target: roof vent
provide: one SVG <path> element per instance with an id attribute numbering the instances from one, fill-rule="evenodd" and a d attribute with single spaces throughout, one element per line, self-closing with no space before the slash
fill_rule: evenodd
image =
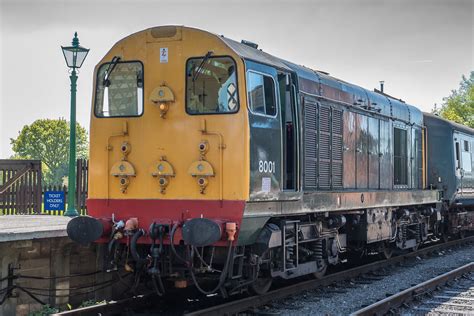
<path id="1" fill-rule="evenodd" d="M 241 40 L 241 43 L 245 45 L 253 48 L 256 49 L 258 48 L 258 44 L 254 43 L 250 41 L 245 40 Z"/>
<path id="2" fill-rule="evenodd" d="M 151 35 L 155 38 L 167 38 L 176 36 L 177 32 L 177 27 L 175 26 L 163 26 L 159 27 L 155 27 L 151 29 Z"/>
<path id="3" fill-rule="evenodd" d="M 182 38 L 182 27 L 180 26 L 159 26 L 161 27 L 156 27 L 149 29 L 149 32 L 147 32 L 147 42 L 153 42 L 176 41 L 180 41 Z"/>

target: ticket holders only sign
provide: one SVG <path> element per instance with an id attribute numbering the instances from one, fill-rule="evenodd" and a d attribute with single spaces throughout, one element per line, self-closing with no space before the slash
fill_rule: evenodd
<path id="1" fill-rule="evenodd" d="M 65 195 L 63 191 L 46 191 L 44 194 L 44 210 L 47 211 L 60 211 L 65 210 Z"/>

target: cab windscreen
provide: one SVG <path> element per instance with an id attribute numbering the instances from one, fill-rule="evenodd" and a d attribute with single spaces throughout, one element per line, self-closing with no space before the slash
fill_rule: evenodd
<path id="1" fill-rule="evenodd" d="M 143 67 L 142 63 L 137 61 L 131 62 L 121 62 L 114 61 L 102 65 L 97 72 L 95 102 L 95 113 L 97 117 L 121 117 L 140 116 L 143 112 Z"/>
<path id="2" fill-rule="evenodd" d="M 235 62 L 229 57 L 210 57 L 209 54 L 202 58 L 192 58 L 187 61 L 186 68 L 186 111 L 190 114 L 206 114 L 233 113 L 238 111 L 238 100 L 236 70 Z"/>

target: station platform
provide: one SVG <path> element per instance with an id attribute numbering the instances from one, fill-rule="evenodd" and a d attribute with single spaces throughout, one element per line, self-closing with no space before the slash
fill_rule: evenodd
<path id="1" fill-rule="evenodd" d="M 37 215 L 4 215 L 0 217 L 0 242 L 7 242 L 25 240 L 63 237 L 67 236 L 66 228 L 70 218 L 65 216 Z"/>
<path id="2" fill-rule="evenodd" d="M 65 216 L 43 215 L 0 215 L 0 301 L 5 300 L 0 306 L 0 316 L 28 316 L 36 313 L 43 308 L 43 304 L 60 307 L 65 311 L 68 304 L 80 305 L 84 301 L 93 300 L 97 301 L 109 296 L 109 287 L 95 292 L 88 290 L 91 284 L 102 284 L 110 276 L 102 273 L 95 274 L 101 267 L 103 255 L 98 253 L 98 247 L 93 244 L 86 246 L 75 244 L 67 235 L 67 224 L 71 218 Z M 40 289 L 39 295 L 35 294 L 31 296 L 21 288 L 31 288 Z M 6 289 L 11 286 L 13 290 L 1 293 L 1 289 Z M 85 291 L 71 290 L 84 287 Z M 52 295 L 45 295 L 45 293 L 52 293 Z"/>

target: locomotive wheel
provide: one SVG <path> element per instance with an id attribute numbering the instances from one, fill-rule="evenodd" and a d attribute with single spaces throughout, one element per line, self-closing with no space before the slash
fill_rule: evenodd
<path id="1" fill-rule="evenodd" d="M 412 252 L 414 252 L 418 250 L 421 244 L 421 243 L 422 242 L 418 243 L 413 247 L 411 249 Z"/>
<path id="2" fill-rule="evenodd" d="M 251 284 L 249 289 L 253 293 L 251 294 L 261 295 L 266 293 L 270 289 L 273 280 L 271 276 L 259 276 L 256 281 Z"/>
<path id="3" fill-rule="evenodd" d="M 449 240 L 449 235 L 447 231 L 445 231 L 442 235 L 442 239 L 444 243 L 447 243 Z"/>
<path id="4" fill-rule="evenodd" d="M 389 243 L 383 243 L 382 257 L 386 259 L 390 259 L 392 257 L 394 250 Z"/>
<path id="5" fill-rule="evenodd" d="M 313 273 L 313 276 L 317 279 L 319 279 L 323 278 L 326 273 L 328 265 L 326 261 L 325 260 L 321 260 L 318 262 L 317 260 L 318 270 L 318 271 Z"/>

